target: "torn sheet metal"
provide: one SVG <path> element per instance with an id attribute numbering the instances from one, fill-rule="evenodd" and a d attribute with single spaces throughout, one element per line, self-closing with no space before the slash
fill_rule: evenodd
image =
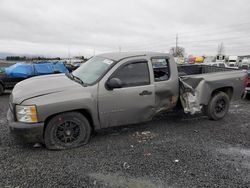
<path id="1" fill-rule="evenodd" d="M 183 107 L 185 113 L 196 114 L 201 112 L 202 107 L 199 103 L 197 95 L 197 93 L 196 89 L 191 86 L 184 81 L 180 77 L 180 97 L 181 103 Z"/>

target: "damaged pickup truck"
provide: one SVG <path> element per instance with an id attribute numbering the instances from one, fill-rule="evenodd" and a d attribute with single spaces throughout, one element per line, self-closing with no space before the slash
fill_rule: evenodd
<path id="1" fill-rule="evenodd" d="M 42 140 L 48 149 L 66 149 L 76 147 L 87 143 L 93 130 L 110 127 L 149 121 L 155 116 L 160 113 L 172 110 L 178 104 L 182 104 L 185 113 L 190 113 L 192 114 L 204 112 L 212 120 L 218 120 L 224 117 L 228 111 L 230 101 L 240 99 L 244 91 L 247 84 L 247 75 L 245 71 L 202 65 L 177 66 L 172 56 L 164 53 L 149 53 L 108 53 L 99 55 L 92 58 L 85 63 L 79 68 L 71 73 L 36 77 L 28 79 L 17 84 L 12 92 L 10 99 L 10 106 L 7 117 L 11 132 L 12 132 L 34 141 Z"/>

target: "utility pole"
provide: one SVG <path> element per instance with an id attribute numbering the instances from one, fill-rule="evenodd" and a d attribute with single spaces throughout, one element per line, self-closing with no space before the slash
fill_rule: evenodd
<path id="1" fill-rule="evenodd" d="M 71 55 L 70 48 L 70 44 L 68 44 L 68 58 L 71 64 Z"/>
<path id="2" fill-rule="evenodd" d="M 177 57 L 178 52 L 178 32 L 176 35 L 176 45 L 175 50 L 176 52 L 175 51 Z"/>

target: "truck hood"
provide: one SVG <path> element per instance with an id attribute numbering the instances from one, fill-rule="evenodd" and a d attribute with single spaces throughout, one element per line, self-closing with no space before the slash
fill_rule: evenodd
<path id="1" fill-rule="evenodd" d="M 40 76 L 27 79 L 17 84 L 14 88 L 11 95 L 11 102 L 16 104 L 20 104 L 24 101 L 35 97 L 42 96 L 54 93 L 63 92 L 63 91 L 70 90 L 76 88 L 83 87 L 78 83 L 70 79 L 64 74 L 53 74 L 55 75 Z"/>

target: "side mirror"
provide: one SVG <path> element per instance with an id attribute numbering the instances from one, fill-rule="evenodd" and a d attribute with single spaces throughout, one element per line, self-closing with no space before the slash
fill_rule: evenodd
<path id="1" fill-rule="evenodd" d="M 108 81 L 106 84 L 109 90 L 110 89 L 111 90 L 117 88 L 122 88 L 122 81 L 118 78 L 112 78 L 109 80 Z"/>

